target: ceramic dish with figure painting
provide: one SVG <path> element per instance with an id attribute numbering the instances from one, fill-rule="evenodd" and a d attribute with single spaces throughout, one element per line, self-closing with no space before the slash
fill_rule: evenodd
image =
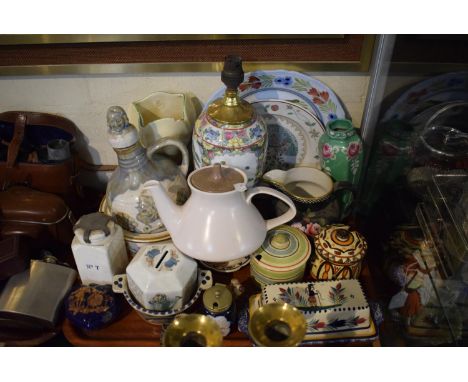
<path id="1" fill-rule="evenodd" d="M 280 70 L 251 72 L 245 75 L 245 80 L 239 87 L 239 94 L 241 98 L 251 103 L 258 113 L 262 115 L 267 125 L 269 137 L 269 147 L 265 171 L 277 168 L 285 170 L 298 165 L 318 165 L 317 154 L 318 140 L 324 131 L 324 126 L 330 121 L 346 117 L 346 110 L 334 92 L 324 84 L 312 77 L 297 72 Z M 214 100 L 223 96 L 225 88 L 223 87 L 214 93 L 206 105 L 211 104 Z"/>

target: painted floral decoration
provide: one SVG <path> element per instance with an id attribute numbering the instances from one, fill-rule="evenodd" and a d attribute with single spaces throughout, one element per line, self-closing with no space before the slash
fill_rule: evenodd
<path id="1" fill-rule="evenodd" d="M 308 321 L 307 328 L 308 332 L 318 331 L 319 329 L 336 330 L 349 328 L 353 328 L 365 322 L 366 322 L 366 318 L 361 317 L 357 316 L 351 317 L 346 319 L 336 318 L 331 319 L 329 322 L 321 321 L 318 319 L 312 319 Z"/>
<path id="2" fill-rule="evenodd" d="M 249 134 L 251 139 L 258 139 L 262 137 L 262 130 L 259 126 L 253 127 L 255 128 L 250 129 Z"/>
<path id="3" fill-rule="evenodd" d="M 318 235 L 320 233 L 321 227 L 318 223 L 310 223 L 302 224 L 301 222 L 297 222 L 292 224 L 291 225 L 291 226 L 299 229 L 307 235 L 311 237 Z"/>
<path id="4" fill-rule="evenodd" d="M 227 319 L 226 317 L 221 315 L 221 316 L 212 317 L 214 318 L 221 330 L 221 332 L 223 336 L 227 336 L 229 334 L 230 330 L 230 323 Z"/>
<path id="5" fill-rule="evenodd" d="M 352 158 L 358 155 L 360 150 L 360 146 L 359 142 L 352 142 L 348 145 L 347 152 L 347 156 L 350 158 Z"/>
<path id="6" fill-rule="evenodd" d="M 242 83 L 239 85 L 239 89 L 240 91 L 244 91 L 249 88 L 258 89 L 260 88 L 262 84 L 260 79 L 259 78 L 254 76 L 250 76 L 247 82 Z"/>
<path id="7" fill-rule="evenodd" d="M 344 293 L 345 288 L 343 288 L 341 283 L 337 283 L 336 287 L 331 287 L 331 289 L 329 292 L 329 297 L 330 301 L 334 304 L 338 304 L 340 305 L 346 302 L 346 297 Z"/>
<path id="8" fill-rule="evenodd" d="M 213 140 L 217 140 L 219 137 L 220 132 L 211 129 L 207 129 L 205 132 L 205 135 L 208 139 Z"/>
<path id="9" fill-rule="evenodd" d="M 321 105 L 327 102 L 329 98 L 329 93 L 326 91 L 319 92 L 317 89 L 312 87 L 307 93 L 313 97 L 313 102 L 316 104 Z"/>
<path id="10" fill-rule="evenodd" d="M 419 99 L 427 94 L 427 89 L 422 89 L 421 91 L 415 92 L 410 93 L 408 97 L 408 104 L 415 104 L 419 102 Z"/>
<path id="11" fill-rule="evenodd" d="M 293 80 L 291 76 L 286 76 L 282 77 L 276 77 L 274 80 L 275 85 L 289 86 L 292 84 Z"/>
<path id="12" fill-rule="evenodd" d="M 289 287 L 285 288 L 279 287 L 280 292 L 279 296 L 281 300 L 298 308 L 303 308 L 312 307 L 316 306 L 317 302 L 316 295 L 313 290 L 306 288 Z"/>
<path id="13" fill-rule="evenodd" d="M 324 158 L 332 158 L 333 156 L 333 149 L 329 144 L 325 143 L 322 148 L 322 154 Z"/>

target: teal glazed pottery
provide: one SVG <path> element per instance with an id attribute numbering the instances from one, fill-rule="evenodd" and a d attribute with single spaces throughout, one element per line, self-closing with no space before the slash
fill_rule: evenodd
<path id="1" fill-rule="evenodd" d="M 363 156 L 363 151 L 362 142 L 356 130 L 353 126 L 351 121 L 346 119 L 338 119 L 329 122 L 326 126 L 326 133 L 321 136 L 319 140 L 319 152 L 321 165 L 322 169 L 332 177 L 336 181 L 346 181 L 354 185 L 358 184 L 362 168 Z M 353 198 L 351 192 L 345 192 L 341 198 L 341 206 L 345 216 L 349 211 Z"/>

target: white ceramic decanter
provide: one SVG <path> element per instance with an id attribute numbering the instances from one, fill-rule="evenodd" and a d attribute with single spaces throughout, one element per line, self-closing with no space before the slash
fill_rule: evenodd
<path id="1" fill-rule="evenodd" d="M 168 193 L 171 200 L 178 204 L 185 202 L 190 193 L 185 177 L 188 169 L 188 150 L 180 141 L 169 139 L 162 139 L 146 151 L 140 144 L 138 133 L 135 127 L 129 123 L 125 112 L 120 106 L 114 106 L 109 108 L 107 115 L 108 131 L 108 139 L 117 154 L 119 165 L 112 175 L 108 183 L 106 193 L 106 202 L 111 214 L 116 222 L 126 230 L 133 233 L 146 234 L 157 233 L 167 231 L 160 218 L 151 194 L 143 189 L 143 184 L 150 180 L 157 180 Z M 171 160 L 155 152 L 166 146 L 176 147 L 182 154 L 182 163 L 179 167 Z"/>

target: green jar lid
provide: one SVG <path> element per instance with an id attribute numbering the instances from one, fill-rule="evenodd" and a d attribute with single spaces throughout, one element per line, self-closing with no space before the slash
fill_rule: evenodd
<path id="1" fill-rule="evenodd" d="M 253 267 L 265 269 L 275 272 L 286 272 L 298 268 L 303 267 L 310 255 L 311 251 L 311 246 L 307 237 L 303 232 L 296 228 L 285 225 L 282 225 L 269 231 L 261 247 L 253 254 L 251 262 Z"/>

